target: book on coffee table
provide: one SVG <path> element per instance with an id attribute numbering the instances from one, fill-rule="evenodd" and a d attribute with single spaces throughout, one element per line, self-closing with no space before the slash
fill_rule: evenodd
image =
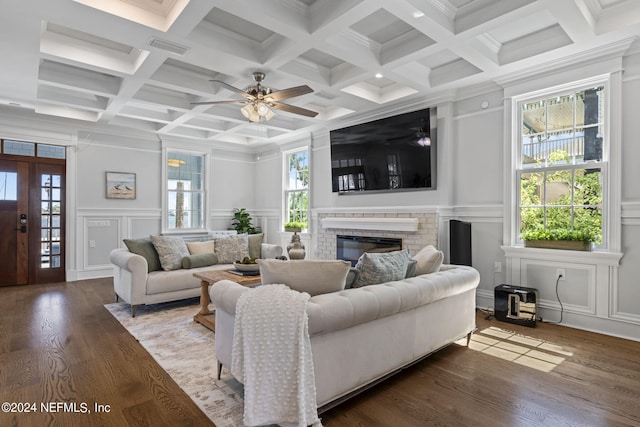
<path id="1" fill-rule="evenodd" d="M 253 271 L 246 271 L 232 270 L 228 270 L 229 273 L 241 276 L 256 276 L 260 275 L 260 271 L 259 270 Z"/>

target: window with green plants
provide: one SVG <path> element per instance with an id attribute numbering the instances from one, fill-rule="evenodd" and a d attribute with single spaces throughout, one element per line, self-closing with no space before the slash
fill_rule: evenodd
<path id="1" fill-rule="evenodd" d="M 285 154 L 284 165 L 285 163 L 284 196 L 285 207 L 284 214 L 284 223 L 294 222 L 303 225 L 299 228 L 306 229 L 308 226 L 309 204 L 309 152 L 307 148 L 291 152 Z"/>
<path id="2" fill-rule="evenodd" d="M 605 140 L 606 99 L 604 86 L 596 86 L 520 102 L 520 127 L 519 166 L 517 172 L 519 193 L 518 208 L 520 235 L 522 240 L 579 240 L 603 244 L 603 205 L 605 195 L 603 183 L 607 176 L 607 165 L 603 158 L 603 147 Z"/>

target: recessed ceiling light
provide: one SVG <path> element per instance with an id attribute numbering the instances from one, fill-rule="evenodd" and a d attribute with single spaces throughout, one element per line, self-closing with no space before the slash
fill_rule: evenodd
<path id="1" fill-rule="evenodd" d="M 375 74 L 375 77 L 378 78 L 382 78 L 383 76 L 383 74 L 379 72 Z"/>
<path id="2" fill-rule="evenodd" d="M 424 13 L 421 11 L 414 11 L 412 14 L 413 18 L 420 18 L 424 16 Z"/>

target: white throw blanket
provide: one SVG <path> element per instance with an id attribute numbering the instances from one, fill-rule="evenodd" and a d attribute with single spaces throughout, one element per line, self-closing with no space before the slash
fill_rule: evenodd
<path id="1" fill-rule="evenodd" d="M 231 372 L 236 379 L 244 384 L 244 424 L 250 426 L 272 424 L 306 426 L 310 425 L 321 426 L 317 411 L 315 382 L 306 308 L 310 295 L 291 290 L 285 285 L 277 284 L 253 288 L 243 294 L 237 302 L 232 350 Z"/>

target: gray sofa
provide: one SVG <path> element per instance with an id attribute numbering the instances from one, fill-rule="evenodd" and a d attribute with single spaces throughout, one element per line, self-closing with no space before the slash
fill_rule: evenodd
<path id="1" fill-rule="evenodd" d="M 121 299 L 131 305 L 131 313 L 134 317 L 136 305 L 161 303 L 201 296 L 200 280 L 193 276 L 195 272 L 206 270 L 226 270 L 233 269 L 233 264 L 219 264 L 187 269 L 183 268 L 169 271 L 160 270 L 156 271 L 149 271 L 147 259 L 143 256 L 132 252 L 124 248 L 113 249 L 110 255 L 110 260 L 113 265 L 113 271 L 114 289 L 116 300 Z M 282 248 L 277 245 L 262 243 L 260 257 L 276 257 L 282 253 Z"/>
<path id="2" fill-rule="evenodd" d="M 320 412 L 327 409 L 365 388 L 465 336 L 470 337 L 475 328 L 476 289 L 479 283 L 479 274 L 474 268 L 463 266 L 443 265 L 439 271 L 406 279 L 312 296 L 307 306 L 308 323 L 314 366 L 317 403 Z M 229 367 L 231 363 L 236 303 L 241 295 L 250 290 L 231 281 L 219 281 L 210 288 L 210 297 L 216 308 L 216 332 L 215 349 L 220 371 L 223 365 Z"/>

